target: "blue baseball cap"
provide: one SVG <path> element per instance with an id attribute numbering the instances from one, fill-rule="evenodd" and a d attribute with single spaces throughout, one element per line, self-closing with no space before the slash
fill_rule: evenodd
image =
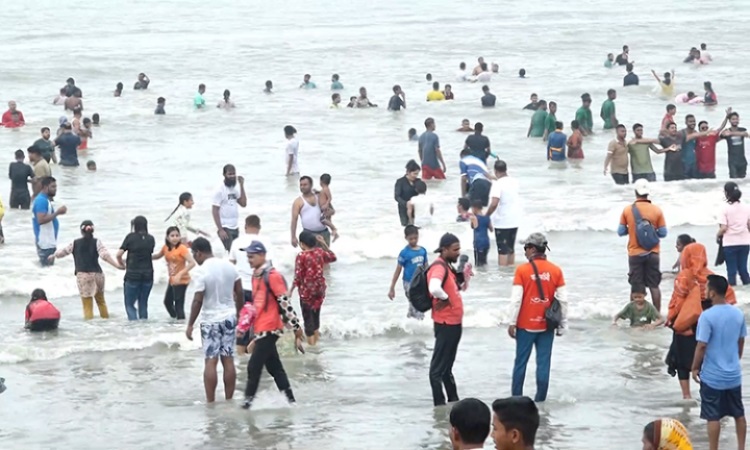
<path id="1" fill-rule="evenodd" d="M 263 254 L 267 253 L 265 246 L 259 241 L 252 241 L 248 247 L 241 249 L 241 251 L 245 251 L 249 254 Z"/>

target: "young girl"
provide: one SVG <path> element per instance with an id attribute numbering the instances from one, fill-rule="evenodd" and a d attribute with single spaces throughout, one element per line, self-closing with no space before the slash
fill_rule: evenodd
<path id="1" fill-rule="evenodd" d="M 188 232 L 201 235 L 205 237 L 210 237 L 209 234 L 199 229 L 192 227 L 190 221 L 190 211 L 192 208 L 194 203 L 192 194 L 188 192 L 184 192 L 179 197 L 179 201 L 177 206 L 165 220 L 172 227 L 177 227 L 181 236 L 182 243 L 189 246 Z"/>
<path id="2" fill-rule="evenodd" d="M 319 340 L 320 316 L 320 311 L 325 297 L 326 283 L 323 271 L 324 265 L 337 261 L 336 255 L 327 247 L 324 237 L 303 230 L 299 237 L 300 246 L 303 251 L 297 255 L 295 263 L 295 272 L 294 281 L 290 291 L 289 298 L 293 294 L 295 287 L 299 289 L 300 303 L 303 317 L 304 329 L 309 345 L 315 346 Z"/>
<path id="3" fill-rule="evenodd" d="M 196 264 L 187 246 L 182 244 L 181 234 L 178 227 L 172 226 L 167 229 L 166 235 L 165 244 L 160 251 L 152 256 L 153 261 L 165 257 L 167 263 L 169 274 L 169 284 L 165 293 L 164 302 L 167 311 L 171 317 L 180 320 L 185 320 L 184 303 L 186 290 L 190 280 L 189 272 Z"/>

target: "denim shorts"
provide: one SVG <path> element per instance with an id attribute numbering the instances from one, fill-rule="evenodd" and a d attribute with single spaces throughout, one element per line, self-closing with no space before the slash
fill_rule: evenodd
<path id="1" fill-rule="evenodd" d="M 200 326 L 203 352 L 206 360 L 221 357 L 233 357 L 235 353 L 236 339 L 235 331 L 237 326 L 237 321 L 236 317 L 231 317 L 219 322 L 207 323 L 201 323 Z"/>

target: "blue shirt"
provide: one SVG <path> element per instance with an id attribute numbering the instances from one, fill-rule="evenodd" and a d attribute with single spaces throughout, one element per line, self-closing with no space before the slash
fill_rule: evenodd
<path id="1" fill-rule="evenodd" d="M 55 139 L 55 144 L 60 147 L 60 165 L 67 166 L 78 166 L 79 164 L 77 149 L 81 142 L 80 137 L 69 132 L 65 132 Z"/>
<path id="2" fill-rule="evenodd" d="M 476 215 L 477 222 L 477 226 L 474 230 L 474 246 L 475 250 L 485 250 L 489 249 L 490 245 L 490 241 L 488 233 L 489 228 L 491 223 L 489 216 L 480 215 Z"/>
<path id="3" fill-rule="evenodd" d="M 344 88 L 343 84 L 339 81 L 333 81 L 331 85 L 331 90 L 343 90 Z"/>
<path id="4" fill-rule="evenodd" d="M 726 304 L 713 306 L 701 314 L 698 322 L 696 340 L 707 345 L 703 362 L 700 373 L 701 381 L 716 390 L 724 390 L 736 388 L 742 384 L 742 373 L 739 356 L 738 341 L 746 336 L 747 332 L 745 320 L 743 312 L 734 306 Z"/>
<path id="5" fill-rule="evenodd" d="M 428 261 L 428 256 L 426 250 L 421 246 L 413 250 L 408 244 L 400 253 L 398 257 L 398 264 L 403 267 L 403 280 L 406 282 L 410 282 L 417 267 L 427 265 Z"/>
<path id="6" fill-rule="evenodd" d="M 419 146 L 422 150 L 422 159 L 421 164 L 432 169 L 441 169 L 437 156 L 437 149 L 440 147 L 438 135 L 431 131 L 426 131 L 418 138 Z"/>
<path id="7" fill-rule="evenodd" d="M 40 248 L 45 249 L 51 249 L 56 248 L 56 243 L 59 227 L 58 219 L 56 217 L 50 222 L 40 225 L 37 218 L 37 213 L 54 214 L 54 209 L 46 193 L 39 193 L 35 199 L 32 208 L 33 217 L 32 222 L 36 245 Z"/>
<path id="8" fill-rule="evenodd" d="M 566 161 L 566 142 L 567 138 L 565 134 L 559 131 L 556 131 L 548 135 L 547 155 L 547 159 L 553 161 Z"/>
<path id="9" fill-rule="evenodd" d="M 488 171 L 486 164 L 480 159 L 474 156 L 466 156 L 460 160 L 459 165 L 461 174 L 466 176 L 470 184 L 474 182 L 477 179 L 483 179 L 488 180 L 486 175 Z"/>

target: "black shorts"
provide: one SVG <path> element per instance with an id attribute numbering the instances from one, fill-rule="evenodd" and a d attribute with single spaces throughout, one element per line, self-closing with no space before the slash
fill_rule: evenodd
<path id="1" fill-rule="evenodd" d="M 28 330 L 36 332 L 57 330 L 59 323 L 59 319 L 42 319 L 40 320 L 36 320 L 29 323 Z"/>
<path id="2" fill-rule="evenodd" d="M 629 184 L 629 178 L 628 174 L 618 174 L 612 173 L 611 175 L 616 184 L 620 185 L 624 185 Z"/>
<path id="3" fill-rule="evenodd" d="M 471 183 L 468 194 L 470 201 L 479 200 L 481 201 L 483 206 L 487 207 L 489 203 L 489 196 L 492 184 L 489 180 L 483 179 L 478 179 Z"/>
<path id="4" fill-rule="evenodd" d="M 728 166 L 729 168 L 729 176 L 734 179 L 741 178 L 745 178 L 747 169 L 747 162 L 741 162 L 737 163 L 729 162 Z"/>
<path id="5" fill-rule="evenodd" d="M 656 176 L 654 172 L 649 173 L 633 174 L 632 175 L 632 181 L 634 184 L 636 180 L 641 179 L 645 179 L 650 182 L 656 182 Z"/>
<path id="6" fill-rule="evenodd" d="M 742 399 L 741 385 L 735 388 L 723 390 L 713 389 L 701 381 L 700 387 L 701 405 L 701 409 L 700 418 L 709 421 L 718 421 L 724 417 L 742 418 L 745 414 Z"/>
<path id="7" fill-rule="evenodd" d="M 513 228 L 511 229 L 495 229 L 495 233 L 498 253 L 500 255 L 507 255 L 514 254 L 514 249 L 516 238 L 518 228 Z"/>
<path id="8" fill-rule="evenodd" d="M 487 248 L 483 248 L 477 249 L 476 247 L 474 251 L 475 265 L 478 267 L 487 265 L 487 258 L 489 249 Z"/>
<path id="9" fill-rule="evenodd" d="M 653 252 L 643 256 L 628 256 L 629 268 L 628 281 L 631 286 L 644 286 L 650 288 L 658 288 L 661 281 L 660 261 L 659 254 Z"/>
<path id="10" fill-rule="evenodd" d="M 300 303 L 304 325 L 304 331 L 306 336 L 313 336 L 315 332 L 319 330 L 320 326 L 320 309 L 314 310 L 303 302 Z"/>
<path id="11" fill-rule="evenodd" d="M 223 245 L 227 252 L 230 252 L 232 242 L 239 237 L 239 229 L 231 229 L 224 227 L 223 228 L 227 235 L 227 239 L 221 239 Z"/>
<path id="12" fill-rule="evenodd" d="M 24 189 L 23 190 L 19 189 L 20 190 L 11 190 L 9 202 L 9 207 L 12 209 L 29 209 L 31 200 L 29 191 Z"/>

